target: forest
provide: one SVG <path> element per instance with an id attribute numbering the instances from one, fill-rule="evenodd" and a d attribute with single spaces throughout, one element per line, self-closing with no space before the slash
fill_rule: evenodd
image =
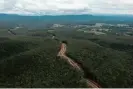
<path id="1" fill-rule="evenodd" d="M 53 33 L 46 32 L 48 30 L 42 31 L 44 30 L 36 31 L 37 30 L 23 32 L 21 31 L 16 31 L 16 34 L 22 32 L 22 34 L 16 35 L 12 35 L 6 32 L 8 30 L 0 30 L 0 83 L 0 87 L 3 88 L 9 87 L 8 88 L 14 87 L 17 88 L 70 88 L 86 88 L 87 86 L 84 77 L 89 78 L 95 81 L 104 88 L 123 88 L 127 87 L 129 88 L 133 87 L 133 64 L 132 66 L 133 60 L 133 36 L 128 37 L 120 36 L 109 36 L 111 35 L 103 36 L 99 36 L 91 35 L 75 32 L 74 30 L 70 31 L 58 30 Z M 68 63 L 57 56 L 59 49 L 61 40 L 66 40 L 68 44 L 67 45 L 67 56 L 71 57 L 74 61 L 81 65 L 84 71 L 78 71 L 73 68 Z M 57 40 L 50 39 L 54 33 Z"/>

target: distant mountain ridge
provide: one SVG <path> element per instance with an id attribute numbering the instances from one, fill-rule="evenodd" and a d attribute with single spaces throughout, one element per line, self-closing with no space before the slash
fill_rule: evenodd
<path id="1" fill-rule="evenodd" d="M 111 16 L 105 15 L 85 15 L 87 14 L 83 15 L 60 15 L 54 16 L 50 15 L 38 16 L 22 16 L 14 14 L 0 14 L 0 21 L 3 21 L 1 20 L 6 21 L 12 21 L 10 20 L 16 21 L 14 20 L 18 21 L 16 20 L 22 21 L 26 20 L 24 21 L 31 20 L 37 20 L 39 19 L 41 21 L 56 21 L 54 20 L 61 21 L 70 21 L 68 22 L 75 21 L 96 21 L 100 20 L 105 21 L 114 21 L 112 20 L 117 21 L 117 20 L 122 21 L 122 20 L 125 21 L 123 20 L 129 21 L 133 19 L 133 16 L 116 15 L 109 15 Z"/>
<path id="2" fill-rule="evenodd" d="M 15 26 L 19 24 L 30 27 L 36 27 L 36 28 L 44 26 L 46 24 L 56 24 L 54 23 L 63 24 L 68 24 L 75 23 L 73 24 L 82 23 L 87 23 L 91 22 L 89 23 L 95 22 L 93 23 L 98 22 L 107 22 L 105 23 L 110 22 L 108 23 L 112 22 L 110 23 L 127 22 L 125 23 L 129 22 L 133 22 L 133 16 L 116 15 L 109 15 L 111 16 L 105 15 L 85 15 L 87 14 L 81 15 L 60 15 L 54 16 L 50 15 L 38 16 L 22 16 L 14 14 L 0 14 L 0 27 L 3 26 L 2 28 L 4 28 L 8 26 L 10 27 Z"/>

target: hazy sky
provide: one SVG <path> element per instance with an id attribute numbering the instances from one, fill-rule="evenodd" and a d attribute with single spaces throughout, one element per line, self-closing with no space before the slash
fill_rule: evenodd
<path id="1" fill-rule="evenodd" d="M 49 14 L 50 15 L 67 14 L 132 14 L 133 16 L 133 0 L 0 0 L 0 13 L 9 13 L 13 14 L 30 15 L 45 15 Z"/>

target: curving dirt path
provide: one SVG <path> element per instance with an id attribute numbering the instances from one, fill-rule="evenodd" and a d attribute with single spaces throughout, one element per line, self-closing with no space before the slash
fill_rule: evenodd
<path id="1" fill-rule="evenodd" d="M 65 43 L 62 43 L 61 46 L 61 48 L 57 56 L 58 56 L 64 59 L 72 66 L 78 70 L 81 71 L 82 69 L 79 65 L 70 58 L 67 56 L 66 55 L 67 47 Z M 100 88 L 100 86 L 96 83 L 93 81 L 89 79 L 86 79 L 86 82 L 89 88 Z"/>

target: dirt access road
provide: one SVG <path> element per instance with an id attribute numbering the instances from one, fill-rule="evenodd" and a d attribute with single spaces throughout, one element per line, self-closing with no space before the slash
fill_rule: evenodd
<path id="1" fill-rule="evenodd" d="M 79 66 L 79 65 L 66 55 L 67 47 L 65 43 L 62 43 L 61 46 L 61 48 L 57 56 L 62 57 L 60 58 L 64 59 L 72 66 L 76 69 L 80 71 L 83 69 Z M 86 79 L 87 86 L 90 88 L 100 88 L 100 86 L 98 84 L 91 80 L 90 79 Z"/>

